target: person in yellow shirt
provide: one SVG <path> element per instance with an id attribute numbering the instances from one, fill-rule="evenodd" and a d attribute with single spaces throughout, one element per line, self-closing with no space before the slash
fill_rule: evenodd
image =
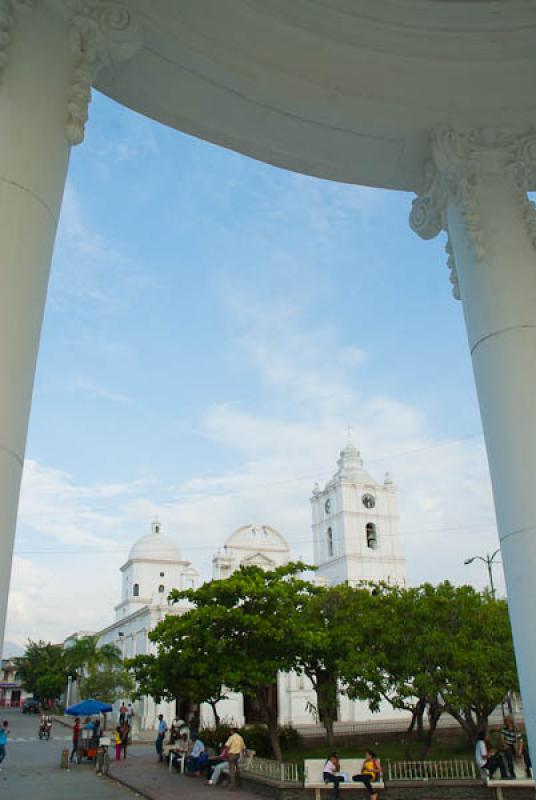
<path id="1" fill-rule="evenodd" d="M 381 768 L 376 755 L 373 751 L 367 750 L 365 754 L 365 758 L 362 766 L 361 773 L 352 777 L 353 782 L 358 782 L 363 783 L 370 796 L 371 800 L 378 800 L 379 795 L 373 788 L 371 784 L 379 780 L 381 773 Z"/>
<path id="2" fill-rule="evenodd" d="M 236 789 L 236 776 L 239 760 L 246 747 L 244 740 L 235 728 L 231 728 L 230 735 L 225 743 L 225 747 L 229 764 L 229 770 L 231 786 L 232 791 Z"/>

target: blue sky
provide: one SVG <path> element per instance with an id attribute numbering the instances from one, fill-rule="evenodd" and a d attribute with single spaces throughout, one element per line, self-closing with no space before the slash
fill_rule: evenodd
<path id="1" fill-rule="evenodd" d="M 424 243 L 410 231 L 407 220 L 412 196 L 327 182 L 282 171 L 157 125 L 95 93 L 85 143 L 73 151 L 55 252 L 36 380 L 18 529 L 7 638 L 20 644 L 27 636 L 60 639 L 76 628 L 96 628 L 109 622 L 119 591 L 118 569 L 134 539 L 144 534 L 155 515 L 207 578 L 213 552 L 235 528 L 252 520 L 272 525 L 288 537 L 295 555 L 311 557 L 309 496 L 313 483 L 331 477 L 349 425 L 369 469 L 379 480 L 388 468 L 398 485 L 403 541 L 411 581 L 450 579 L 484 585 L 485 569 L 463 567 L 463 558 L 495 548 L 497 542 L 487 468 L 460 303 L 452 299 L 442 239 Z M 66 600 L 83 582 L 84 569 L 99 578 L 95 607 L 64 615 Z"/>

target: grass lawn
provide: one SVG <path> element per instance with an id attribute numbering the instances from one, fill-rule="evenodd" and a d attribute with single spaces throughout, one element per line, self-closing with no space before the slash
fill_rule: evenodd
<path id="1" fill-rule="evenodd" d="M 361 734 L 345 737 L 337 737 L 334 749 L 341 758 L 347 757 L 362 757 L 366 749 L 370 748 L 375 751 L 384 763 L 388 760 L 422 760 L 422 745 L 417 739 L 408 744 L 405 733 L 384 733 L 365 736 Z M 441 730 L 436 735 L 431 748 L 426 756 L 427 760 L 466 759 L 471 760 L 473 756 L 473 748 L 460 730 L 447 731 Z M 284 760 L 291 762 L 301 762 L 307 758 L 325 758 L 329 755 L 330 749 L 326 743 L 318 740 L 309 741 L 305 738 L 297 748 L 288 747 L 284 752 Z"/>

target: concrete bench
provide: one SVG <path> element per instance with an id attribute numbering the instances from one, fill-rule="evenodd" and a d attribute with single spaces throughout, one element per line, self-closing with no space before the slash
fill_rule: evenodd
<path id="1" fill-rule="evenodd" d="M 534 779 L 521 777 L 519 778 L 507 780 L 503 779 L 490 779 L 489 776 L 486 780 L 486 785 L 495 790 L 496 800 L 504 800 L 503 788 L 510 790 L 514 789 L 533 788 L 535 787 L 535 783 Z"/>
<path id="2" fill-rule="evenodd" d="M 334 785 L 330 783 L 325 783 L 323 779 L 323 769 L 326 759 L 308 759 L 304 761 L 304 789 L 313 789 L 315 792 L 315 800 L 320 800 L 321 790 L 334 790 Z M 364 784 L 352 782 L 352 776 L 361 773 L 364 759 L 340 759 L 340 773 L 345 773 L 348 777 L 348 782 L 344 782 L 339 785 L 340 791 L 355 790 L 365 790 Z M 372 787 L 377 790 L 385 788 L 383 780 L 372 783 Z"/>

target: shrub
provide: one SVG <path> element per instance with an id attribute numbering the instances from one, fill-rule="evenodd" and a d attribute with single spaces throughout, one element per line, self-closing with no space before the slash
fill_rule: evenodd
<path id="1" fill-rule="evenodd" d="M 267 727 L 260 723 L 243 727 L 239 730 L 249 750 L 254 750 L 258 757 L 273 758 L 273 754 L 268 733 Z M 231 729 L 229 725 L 224 724 L 214 728 L 207 728 L 200 731 L 199 735 L 206 747 L 212 748 L 219 753 L 230 734 Z M 294 750 L 299 748 L 301 740 L 299 733 L 290 724 L 279 729 L 280 740 L 283 751 L 288 748 Z"/>

